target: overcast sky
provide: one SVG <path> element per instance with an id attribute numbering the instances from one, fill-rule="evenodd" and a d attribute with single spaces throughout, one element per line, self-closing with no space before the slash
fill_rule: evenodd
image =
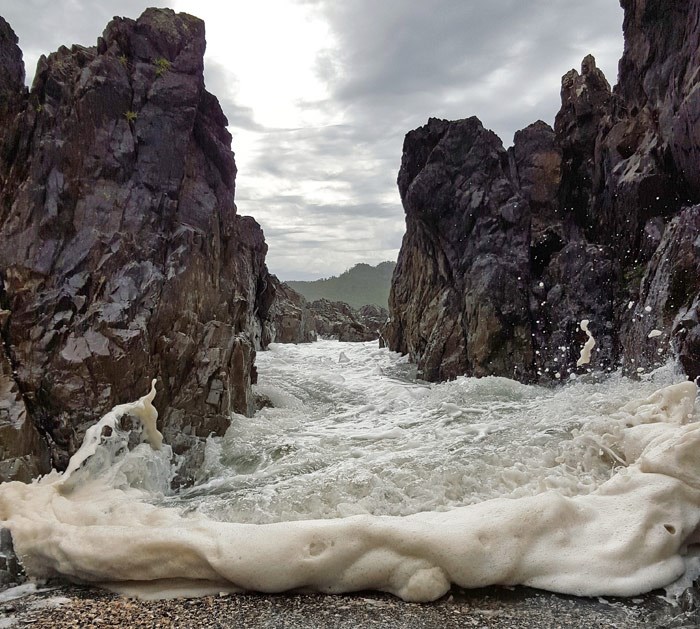
<path id="1" fill-rule="evenodd" d="M 616 82 L 617 62 L 622 52 L 622 11 L 617 0 L 228 0 L 174 0 L 170 2 L 131 0 L 0 0 L 0 11 L 19 36 L 30 82 L 39 56 L 65 44 L 93 45 L 113 15 L 136 18 L 148 6 L 166 6 L 204 18 L 207 28 L 206 85 L 218 97 L 229 120 L 238 169 L 236 202 L 240 213 L 253 215 L 263 226 L 269 247 L 268 267 L 282 279 L 310 279 L 338 274 L 358 262 L 377 263 L 397 256 L 404 229 L 404 217 L 395 183 L 405 134 L 432 116 L 453 119 L 476 115 L 510 146 L 515 131 L 540 118 L 551 125 L 559 105 L 560 77 L 592 52 L 612 85 Z"/>

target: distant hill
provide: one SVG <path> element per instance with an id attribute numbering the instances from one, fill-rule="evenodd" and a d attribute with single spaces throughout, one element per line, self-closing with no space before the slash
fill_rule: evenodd
<path id="1" fill-rule="evenodd" d="M 396 262 L 386 261 L 374 266 L 362 263 L 356 265 L 339 276 L 312 281 L 290 281 L 284 282 L 310 301 L 324 298 L 334 301 L 344 301 L 354 308 L 359 308 L 364 305 L 373 304 L 388 309 L 388 299 L 392 275 Z"/>

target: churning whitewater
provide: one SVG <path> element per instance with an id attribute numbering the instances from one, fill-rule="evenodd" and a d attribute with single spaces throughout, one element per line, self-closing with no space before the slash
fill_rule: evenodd
<path id="1" fill-rule="evenodd" d="M 65 473 L 55 472 L 29 485 L 16 482 L 0 485 L 0 525 L 11 529 L 15 548 L 29 574 L 38 579 L 59 575 L 147 598 L 244 590 L 275 592 L 301 588 L 337 593 L 376 588 L 410 601 L 430 601 L 444 595 L 452 584 L 468 587 L 521 584 L 576 595 L 635 595 L 671 584 L 689 572 L 700 517 L 700 419 L 694 405 L 698 389 L 667 366 L 634 382 L 616 374 L 582 376 L 556 388 L 531 387 L 503 378 L 466 378 L 439 384 L 418 382 L 405 358 L 375 345 L 321 341 L 307 345 L 275 345 L 258 356 L 259 395 L 270 402 L 252 418 L 235 416 L 225 437 L 209 439 L 195 486 L 173 493 L 169 490 L 178 462 L 155 428 L 154 389 L 135 402 L 117 406 L 91 430 Z M 144 423 L 143 443 L 128 450 L 129 434 L 119 427 L 121 415 L 137 416 Z"/>

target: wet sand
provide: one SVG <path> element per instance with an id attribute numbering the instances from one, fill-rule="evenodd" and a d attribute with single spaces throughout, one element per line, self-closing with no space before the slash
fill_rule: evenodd
<path id="1" fill-rule="evenodd" d="M 585 599 L 556 595 L 526 588 L 489 588 L 471 591 L 455 590 L 439 601 L 427 604 L 408 604 L 388 595 L 371 593 L 337 596 L 313 594 L 291 594 L 277 595 L 239 594 L 159 601 L 140 601 L 121 597 L 99 590 L 74 586 L 61 586 L 44 590 L 13 600 L 0 603 L 0 627 L 80 628 L 101 627 L 200 628 L 276 628 L 285 629 L 382 627 L 391 628 L 513 628 L 546 629 L 617 628 L 621 629 L 680 628 L 700 627 L 700 610 L 684 611 L 685 605 L 673 607 L 654 594 L 632 599 Z"/>

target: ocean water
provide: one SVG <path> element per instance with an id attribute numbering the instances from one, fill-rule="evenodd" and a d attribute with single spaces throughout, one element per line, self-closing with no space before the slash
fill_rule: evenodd
<path id="1" fill-rule="evenodd" d="M 694 577 L 700 517 L 700 424 L 695 402 L 698 390 L 669 365 L 635 381 L 613 374 L 590 372 L 551 389 L 494 377 L 431 384 L 415 380 L 415 371 L 405 358 L 371 343 L 355 344 L 321 341 L 306 345 L 275 345 L 258 356 L 259 394 L 271 403 L 252 418 L 234 416 L 225 437 L 209 438 L 196 485 L 173 494 L 169 489 L 178 461 L 153 432 L 152 394 L 118 408 L 103 418 L 65 474 L 54 473 L 30 485 L 0 484 L 0 524 L 11 529 L 17 550 L 28 571 L 38 577 L 61 575 L 142 596 L 167 596 L 246 589 L 272 592 L 301 588 L 332 592 L 377 589 L 417 602 L 441 597 L 453 583 L 466 587 L 523 584 L 569 594 L 631 596 Z M 128 452 L 118 418 L 125 413 L 140 416 L 151 439 Z M 101 435 L 104 423 L 116 428 L 108 439 Z"/>
<path id="2" fill-rule="evenodd" d="M 621 445 L 620 409 L 628 402 L 645 398 L 658 389 L 683 380 L 671 364 L 638 382 L 616 375 L 594 373 L 557 387 L 528 386 L 505 378 L 461 378 L 447 383 L 416 382 L 414 366 L 404 357 L 371 343 L 342 343 L 326 340 L 307 345 L 273 345 L 269 351 L 258 354 L 259 385 L 255 388 L 275 406 L 260 410 L 253 419 L 235 415 L 226 437 L 210 439 L 198 485 L 166 499 L 164 504 L 177 504 L 219 520 L 258 523 L 367 514 L 403 516 L 423 511 L 442 511 L 494 498 L 531 496 L 553 488 L 567 496 L 589 494 L 625 465 Z"/>

